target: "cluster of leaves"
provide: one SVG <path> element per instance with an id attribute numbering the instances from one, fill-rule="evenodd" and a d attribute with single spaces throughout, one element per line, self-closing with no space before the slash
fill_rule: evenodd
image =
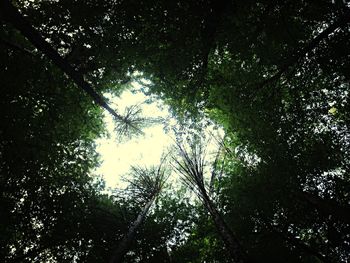
<path id="1" fill-rule="evenodd" d="M 161 1 L 91 0 L 83 2 L 61 0 L 57 1 L 17 1 L 16 6 L 27 20 L 84 80 L 94 86 L 98 93 L 107 92 L 119 94 L 134 72 L 138 71 L 151 80 L 148 90 L 164 99 L 183 122 L 195 127 L 200 116 L 206 115 L 224 128 L 226 135 L 214 167 L 220 170 L 221 177 L 214 179 L 215 199 L 206 204 L 219 213 L 253 260 L 259 262 L 347 262 L 350 240 L 350 178 L 349 87 L 350 51 L 349 6 L 340 1 L 281 1 L 277 0 L 241 1 Z M 0 12 L 0 84 L 1 90 L 0 111 L 0 262 L 107 262 L 116 245 L 120 242 L 145 204 L 137 198 L 140 193 L 151 196 L 163 187 L 164 172 L 134 167 L 134 172 L 143 175 L 134 181 L 138 190 L 129 196 L 124 192 L 111 196 L 102 195 L 103 186 L 89 175 L 98 162 L 94 140 L 104 133 L 101 110 L 31 43 L 11 24 L 2 19 L 5 15 Z M 207 211 L 181 192 L 160 194 L 125 258 L 125 262 L 229 262 L 229 254 Z M 192 188 L 200 187 L 205 190 L 202 152 L 194 144 L 195 160 L 182 149 L 177 165 Z M 126 124 L 118 126 L 120 135 L 137 130 L 129 123 L 143 124 L 137 107 L 126 111 Z M 149 180 L 148 174 L 161 174 L 160 186 Z M 197 166 L 200 173 L 193 174 L 190 167 Z"/>

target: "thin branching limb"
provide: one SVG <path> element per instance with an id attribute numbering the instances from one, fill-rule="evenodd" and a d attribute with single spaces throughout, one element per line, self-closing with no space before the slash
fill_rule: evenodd
<path id="1" fill-rule="evenodd" d="M 166 158 L 162 158 L 161 163 L 158 167 L 153 166 L 149 168 L 138 166 L 133 166 L 131 169 L 131 174 L 132 178 L 129 182 L 130 184 L 127 190 L 128 190 L 130 194 L 134 195 L 137 200 L 142 203 L 143 207 L 136 219 L 130 226 L 126 234 L 113 251 L 109 263 L 121 263 L 125 255 L 128 251 L 131 243 L 135 238 L 137 230 L 144 221 L 153 203 L 163 188 L 165 183 L 169 176 L 167 171 L 163 165 Z"/>
<path id="2" fill-rule="evenodd" d="M 202 201 L 205 207 L 210 214 L 213 220 L 217 230 L 220 235 L 233 262 L 249 262 L 246 252 L 242 247 L 237 237 L 234 233 L 228 226 L 222 217 L 213 201 L 209 195 L 207 187 L 204 179 L 205 163 L 205 153 L 203 145 L 199 139 L 197 138 L 190 143 L 188 151 L 182 143 L 177 143 L 178 153 L 179 154 L 178 158 L 173 157 L 174 167 L 175 169 L 180 175 L 184 183 L 192 189 Z"/>
<path id="3" fill-rule="evenodd" d="M 121 140 L 124 138 L 130 138 L 136 135 L 144 135 L 143 129 L 155 124 L 160 123 L 162 120 L 159 118 L 155 118 L 147 117 L 143 116 L 141 107 L 142 103 L 141 104 L 133 105 L 125 108 L 124 112 L 121 116 L 121 119 L 115 119 L 116 123 L 115 129 L 117 140 Z"/>

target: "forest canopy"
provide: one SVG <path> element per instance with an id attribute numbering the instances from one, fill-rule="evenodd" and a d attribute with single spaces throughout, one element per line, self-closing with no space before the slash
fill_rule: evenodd
<path id="1" fill-rule="evenodd" d="M 348 262 L 350 258 L 350 88 L 350 3 L 342 0 L 293 1 L 289 0 L 219 0 L 175 1 L 157 0 L 138 1 L 130 0 L 0 0 L 0 119 L 0 262 L 170 262 L 208 263 L 221 262 Z M 146 95 L 160 99 L 167 105 L 178 122 L 172 151 L 165 152 L 158 166 L 131 166 L 127 188 L 107 193 L 103 179 L 92 174 L 101 161 L 96 150 L 96 140 L 107 134 L 102 113 L 112 114 L 117 127 L 116 134 L 126 139 L 143 135 L 142 129 L 155 120 L 142 118 L 137 104 L 124 112 L 118 112 L 105 94 L 119 95 L 134 83 L 138 82 Z M 224 135 L 206 134 L 208 123 L 213 123 Z M 173 173 L 181 178 L 182 186 L 174 187 L 169 179 Z M 217 145 L 217 151 L 210 157 L 207 151 L 209 139 Z"/>

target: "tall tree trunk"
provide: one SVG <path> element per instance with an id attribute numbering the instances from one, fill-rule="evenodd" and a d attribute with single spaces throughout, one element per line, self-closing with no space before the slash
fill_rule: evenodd
<path id="1" fill-rule="evenodd" d="M 343 222 L 349 224 L 350 222 L 350 207 L 348 206 L 339 204 L 337 201 L 329 199 L 325 199 L 313 194 L 305 192 L 299 192 L 298 195 L 305 200 L 314 206 L 321 212 L 325 214 L 334 216 L 334 217 Z"/>
<path id="2" fill-rule="evenodd" d="M 246 263 L 250 262 L 246 253 L 246 252 L 235 235 L 228 226 L 218 211 L 208 195 L 207 194 L 205 189 L 201 189 L 202 198 L 205 206 L 209 212 L 220 235 L 226 247 L 226 248 L 234 262 L 239 263 Z"/>
<path id="3" fill-rule="evenodd" d="M 0 18 L 10 23 L 18 30 L 39 50 L 44 54 L 58 67 L 68 76 L 73 80 L 75 84 L 86 92 L 97 104 L 105 109 L 117 119 L 123 121 L 124 121 L 124 118 L 113 110 L 105 101 L 105 99 L 95 91 L 89 83 L 85 81 L 82 75 L 78 73 L 74 67 L 70 65 L 68 61 L 59 55 L 59 54 L 40 34 L 19 12 L 11 3 L 9 0 L 0 0 Z"/>
<path id="4" fill-rule="evenodd" d="M 122 262 L 125 255 L 128 251 L 129 247 L 131 243 L 134 239 L 136 234 L 137 229 L 138 229 L 145 219 L 146 215 L 147 215 L 149 210 L 155 199 L 155 195 L 147 202 L 143 209 L 140 213 L 137 218 L 132 224 L 129 229 L 127 233 L 123 238 L 118 245 L 118 246 L 114 251 L 111 258 L 110 259 L 109 263 L 120 263 Z"/>

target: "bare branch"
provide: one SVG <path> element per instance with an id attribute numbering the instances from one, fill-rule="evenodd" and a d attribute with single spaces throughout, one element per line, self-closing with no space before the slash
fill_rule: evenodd
<path id="1" fill-rule="evenodd" d="M 115 128 L 115 131 L 118 139 L 120 140 L 125 137 L 129 138 L 133 135 L 144 135 L 144 132 L 141 130 L 152 125 L 160 122 L 160 119 L 155 118 L 151 118 L 142 116 L 142 110 L 140 106 L 142 104 L 137 104 L 139 105 L 133 105 L 129 107 L 126 107 L 126 108 L 123 115 L 121 115 L 122 119 L 116 119 L 117 124 Z"/>
<path id="2" fill-rule="evenodd" d="M 177 146 L 180 158 L 179 159 L 173 158 L 174 164 L 173 166 L 177 172 L 181 175 L 183 182 L 193 190 L 201 200 L 214 221 L 217 230 L 225 244 L 226 247 L 234 262 L 250 262 L 247 258 L 246 252 L 235 235 L 225 222 L 209 195 L 208 195 L 204 180 L 204 171 L 205 161 L 203 148 L 203 144 L 197 140 L 192 140 L 189 145 L 191 150 L 187 151 L 184 145 L 178 142 Z"/>

